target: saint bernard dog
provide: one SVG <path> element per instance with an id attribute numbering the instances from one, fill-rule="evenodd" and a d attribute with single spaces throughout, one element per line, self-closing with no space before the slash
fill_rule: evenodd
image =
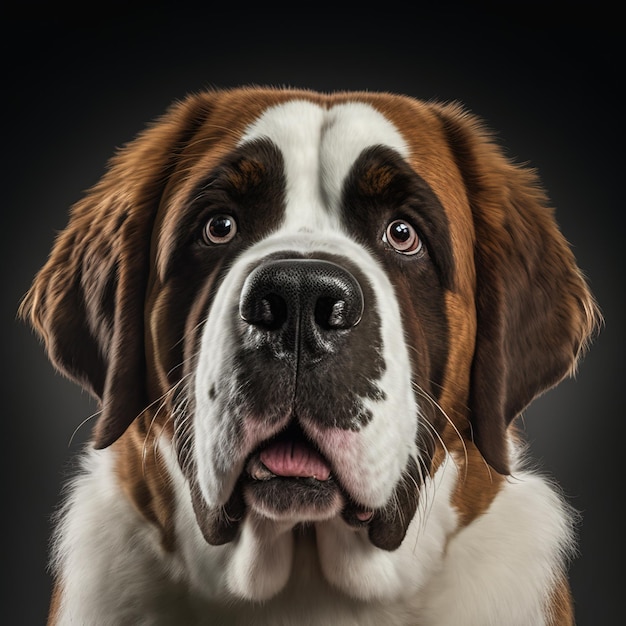
<path id="1" fill-rule="evenodd" d="M 51 559 L 55 582 L 48 623 L 62 625 L 286 625 L 563 626 L 575 623 L 566 569 L 574 549 L 576 515 L 553 483 L 525 461 L 524 440 L 514 422 L 532 399 L 570 374 L 600 324 L 600 314 L 533 171 L 511 162 L 477 118 L 457 104 L 425 102 L 390 93 L 346 92 L 323 94 L 305 90 L 245 87 L 194 94 L 177 103 L 114 156 L 103 178 L 78 202 L 19 310 L 43 341 L 53 365 L 100 400 L 92 437 L 58 514 Z"/>

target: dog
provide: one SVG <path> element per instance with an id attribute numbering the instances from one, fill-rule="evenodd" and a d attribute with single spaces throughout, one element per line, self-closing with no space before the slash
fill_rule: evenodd
<path id="1" fill-rule="evenodd" d="M 481 120 L 457 103 L 426 102 L 398 94 L 361 92 L 320 93 L 299 89 L 245 86 L 188 95 L 114 155 L 103 178 L 79 201 L 20 306 L 20 316 L 34 327 L 55 367 L 99 399 L 98 416 L 79 468 L 57 513 L 51 558 L 54 581 L 48 624 L 208 624 L 566 626 L 575 622 L 567 569 L 575 550 L 577 516 L 556 485 L 529 462 L 517 418 L 534 398 L 573 373 L 599 326 L 601 315 L 534 171 L 510 161 Z"/>

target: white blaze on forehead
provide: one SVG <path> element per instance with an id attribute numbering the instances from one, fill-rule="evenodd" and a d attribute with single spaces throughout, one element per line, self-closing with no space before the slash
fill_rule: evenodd
<path id="1" fill-rule="evenodd" d="M 262 138 L 270 139 L 278 148 L 283 156 L 287 184 L 286 201 L 285 228 L 307 228 L 338 227 L 337 217 L 343 185 L 348 173 L 363 150 L 376 145 L 384 145 L 395 149 L 403 156 L 408 156 L 408 149 L 401 135 L 390 121 L 369 105 L 358 102 L 341 103 L 327 110 L 309 101 L 295 100 L 270 108 L 247 129 L 240 143 Z"/>

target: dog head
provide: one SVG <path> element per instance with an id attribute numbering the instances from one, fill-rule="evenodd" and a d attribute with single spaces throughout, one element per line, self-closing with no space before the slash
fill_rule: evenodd
<path id="1" fill-rule="evenodd" d="M 69 221 L 20 309 L 39 332 L 56 367 L 93 393 L 102 403 L 92 442 L 101 449 L 124 437 L 131 424 L 143 423 L 174 440 L 199 524 L 208 543 L 232 541 L 247 511 L 290 525 L 340 516 L 351 526 L 367 526 L 371 543 L 388 551 L 399 546 L 416 509 L 420 484 L 436 463 L 438 451 L 459 441 L 501 475 L 509 472 L 507 428 L 533 398 L 571 373 L 598 320 L 597 309 L 533 173 L 508 161 L 477 120 L 454 105 L 432 104 L 390 94 L 350 93 L 323 95 L 305 91 L 241 89 L 196 94 L 177 104 L 114 157 L 104 178 L 74 207 Z"/>

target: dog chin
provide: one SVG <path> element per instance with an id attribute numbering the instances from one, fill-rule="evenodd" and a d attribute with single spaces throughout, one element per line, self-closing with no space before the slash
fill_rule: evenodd
<path id="1" fill-rule="evenodd" d="M 248 508 L 261 516 L 279 522 L 313 522 L 326 520 L 338 516 L 343 509 L 345 504 L 344 499 L 337 485 L 333 479 L 322 481 L 315 478 L 273 477 L 254 479 L 250 478 L 244 481 L 243 488 L 244 500 Z"/>

